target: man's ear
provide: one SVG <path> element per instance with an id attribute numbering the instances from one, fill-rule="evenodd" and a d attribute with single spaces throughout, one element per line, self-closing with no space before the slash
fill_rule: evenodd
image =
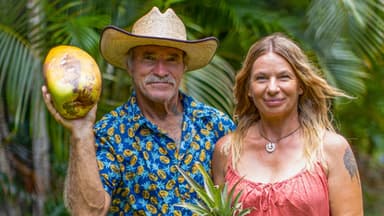
<path id="1" fill-rule="evenodd" d="M 132 71 L 132 70 L 129 66 L 128 61 L 125 62 L 127 62 L 126 65 L 126 71 L 128 74 L 128 75 L 132 77 L 133 72 Z"/>
<path id="2" fill-rule="evenodd" d="M 127 71 L 128 75 L 132 77 L 132 71 L 129 69 L 125 70 Z"/>

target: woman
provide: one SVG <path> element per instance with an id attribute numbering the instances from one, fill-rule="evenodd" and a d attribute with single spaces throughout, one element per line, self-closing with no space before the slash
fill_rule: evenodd
<path id="1" fill-rule="evenodd" d="M 322 215 L 363 215 L 362 195 L 360 181 L 356 162 L 352 151 L 346 139 L 335 132 L 330 119 L 329 100 L 337 96 L 349 97 L 341 91 L 332 87 L 321 77 L 310 63 L 301 49 L 292 40 L 281 34 L 277 33 L 266 37 L 257 42 L 250 48 L 242 68 L 237 75 L 234 92 L 237 102 L 234 114 L 238 124 L 237 130 L 219 140 L 215 148 L 213 160 L 213 177 L 216 184 L 228 183 L 230 187 L 239 181 L 236 191 L 242 191 L 241 200 L 244 208 L 251 207 L 253 210 L 250 215 Z"/>

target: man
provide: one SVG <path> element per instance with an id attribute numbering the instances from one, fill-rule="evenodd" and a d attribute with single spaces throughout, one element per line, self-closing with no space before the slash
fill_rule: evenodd
<path id="1" fill-rule="evenodd" d="M 71 130 L 71 147 L 65 194 L 67 205 L 74 215 L 104 215 L 108 212 L 112 215 L 191 215 L 190 211 L 174 205 L 183 202 L 192 202 L 197 198 L 195 193 L 191 193 L 191 188 L 175 167 L 178 166 L 186 171 L 199 183 L 203 184 L 202 176 L 197 172 L 195 164 L 199 162 L 210 172 L 212 154 L 216 141 L 235 127 L 232 121 L 220 111 L 196 101 L 178 90 L 184 72 L 201 68 L 209 63 L 217 49 L 217 40 L 212 37 L 191 41 L 186 40 L 185 26 L 172 9 L 168 9 L 163 15 L 155 6 L 150 12 L 138 20 L 134 25 L 131 33 L 113 26 L 107 27 L 102 34 L 100 44 L 101 53 L 106 60 L 113 65 L 127 70 L 134 83 L 134 90 L 129 100 L 124 104 L 107 114 L 94 125 L 96 106 L 83 118 L 70 121 L 62 118 L 53 107 L 47 89 L 43 87 L 44 99 L 49 110 L 61 124 Z"/>

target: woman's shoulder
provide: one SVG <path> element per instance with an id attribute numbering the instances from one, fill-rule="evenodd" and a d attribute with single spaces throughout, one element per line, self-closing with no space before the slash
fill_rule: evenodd
<path id="1" fill-rule="evenodd" d="M 350 145 L 345 137 L 335 132 L 327 131 L 324 137 L 324 145 L 323 143 L 324 150 L 324 154 L 328 169 L 331 169 L 337 165 L 335 164 L 344 163 L 345 163 L 347 159 L 348 161 L 349 155 L 353 154 Z"/>
<path id="2" fill-rule="evenodd" d="M 333 154 L 339 152 L 344 152 L 347 147 L 349 147 L 349 144 L 345 137 L 340 134 L 331 131 L 327 131 L 324 136 L 324 150 L 326 154 Z"/>
<path id="3" fill-rule="evenodd" d="M 215 149 L 213 154 L 212 163 L 212 173 L 215 184 L 219 185 L 224 184 L 227 167 L 229 160 L 229 151 L 230 147 L 229 144 L 231 140 L 232 134 L 230 133 L 226 135 L 219 139 L 215 146 Z"/>
<path id="4" fill-rule="evenodd" d="M 222 154 L 223 153 L 226 151 L 224 150 L 228 148 L 233 135 L 232 133 L 233 132 L 229 133 L 221 137 L 217 142 L 215 146 L 215 151 L 216 151 Z"/>

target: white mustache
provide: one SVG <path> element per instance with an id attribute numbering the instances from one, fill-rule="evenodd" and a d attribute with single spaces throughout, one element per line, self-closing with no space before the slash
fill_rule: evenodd
<path id="1" fill-rule="evenodd" d="M 151 75 L 151 76 L 146 77 L 144 81 L 145 84 L 152 83 L 169 83 L 175 85 L 176 83 L 176 82 L 171 76 L 161 77 Z"/>

